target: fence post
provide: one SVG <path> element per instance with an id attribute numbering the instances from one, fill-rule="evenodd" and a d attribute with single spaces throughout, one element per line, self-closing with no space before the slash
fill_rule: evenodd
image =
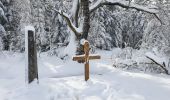
<path id="1" fill-rule="evenodd" d="M 38 74 L 37 59 L 37 55 L 36 46 L 35 35 L 35 31 L 34 31 L 35 29 L 33 27 L 29 28 L 31 27 L 27 27 L 26 30 L 26 35 L 25 33 L 26 37 L 26 42 L 25 40 L 26 44 L 26 49 L 25 47 L 26 51 L 26 55 L 27 59 L 26 58 L 27 62 L 27 66 L 25 66 L 29 69 L 27 70 L 28 72 L 28 83 L 30 83 L 36 79 L 38 80 Z"/>

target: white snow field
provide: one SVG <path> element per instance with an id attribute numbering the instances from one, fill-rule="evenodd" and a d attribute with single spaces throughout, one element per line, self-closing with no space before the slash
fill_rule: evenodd
<path id="1" fill-rule="evenodd" d="M 6 52 L 2 52 L 0 56 L 0 100 L 170 100 L 170 76 L 163 74 L 148 74 L 140 72 L 136 72 L 124 71 L 123 70 L 114 68 L 111 61 L 105 59 L 90 61 L 90 80 L 84 82 L 84 65 L 74 62 L 70 59 L 69 61 L 63 61 L 58 58 L 54 56 L 47 56 L 47 54 L 41 54 L 41 57 L 38 57 L 39 79 L 39 84 L 35 81 L 29 85 L 25 81 L 25 59 L 24 54 Z M 102 55 L 102 57 L 109 57 L 111 54 L 111 52 L 102 51 L 98 53 Z"/>

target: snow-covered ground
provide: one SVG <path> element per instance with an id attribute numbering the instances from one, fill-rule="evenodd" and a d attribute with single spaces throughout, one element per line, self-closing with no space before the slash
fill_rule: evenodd
<path id="1" fill-rule="evenodd" d="M 84 64 L 79 64 L 70 60 L 66 61 L 63 61 L 58 58 L 54 56 L 47 56 L 47 54 L 41 54 L 41 57 L 38 57 L 39 80 L 39 84 L 36 83 L 36 81 L 29 85 L 25 83 L 25 59 L 24 54 L 5 52 L 0 55 L 0 100 L 169 100 L 170 96 L 170 76 L 162 74 L 148 74 L 140 72 L 135 72 L 123 71 L 120 69 L 113 68 L 111 59 L 106 59 L 112 56 L 112 51 L 99 51 L 98 54 L 102 55 L 102 59 L 98 60 L 90 61 L 90 80 L 86 82 L 84 80 Z"/>

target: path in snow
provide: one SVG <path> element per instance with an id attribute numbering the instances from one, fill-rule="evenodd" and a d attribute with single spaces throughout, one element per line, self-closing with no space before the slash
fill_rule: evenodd
<path id="1" fill-rule="evenodd" d="M 87 82 L 84 81 L 84 65 L 71 61 L 64 62 L 60 60 L 55 57 L 50 57 L 43 55 L 39 60 L 39 71 L 40 81 L 39 79 L 40 84 L 38 86 L 35 82 L 29 85 L 25 84 L 25 69 L 24 58 L 23 54 L 12 54 L 6 53 L 6 58 L 0 58 L 0 100 L 169 100 L 170 96 L 170 76 L 162 75 L 155 75 L 140 73 L 128 72 L 113 68 L 109 62 L 101 60 L 95 61 L 90 61 L 91 71 L 90 80 Z M 109 51 L 105 54 L 101 54 L 106 56 L 107 57 L 111 55 Z"/>

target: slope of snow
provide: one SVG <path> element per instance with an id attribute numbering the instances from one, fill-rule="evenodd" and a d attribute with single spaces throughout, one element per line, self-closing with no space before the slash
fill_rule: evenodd
<path id="1" fill-rule="evenodd" d="M 29 85 L 25 83 L 25 68 L 25 59 L 24 54 L 13 53 L 7 52 L 3 52 L 5 57 L 3 58 L 0 57 L 0 100 L 169 100 L 170 96 L 170 77 L 165 75 L 154 75 L 142 73 L 137 73 L 125 71 L 120 70 L 113 67 L 110 61 L 107 60 L 103 57 L 109 57 L 113 54 L 110 50 L 109 52 L 103 51 L 97 51 L 102 56 L 101 60 L 90 61 L 90 79 L 86 83 L 84 80 L 84 64 L 79 64 L 70 60 L 65 62 L 56 57 L 52 56 L 47 56 L 47 54 L 43 54 L 38 58 L 39 74 L 40 78 L 39 80 L 39 84 L 33 83 Z"/>

